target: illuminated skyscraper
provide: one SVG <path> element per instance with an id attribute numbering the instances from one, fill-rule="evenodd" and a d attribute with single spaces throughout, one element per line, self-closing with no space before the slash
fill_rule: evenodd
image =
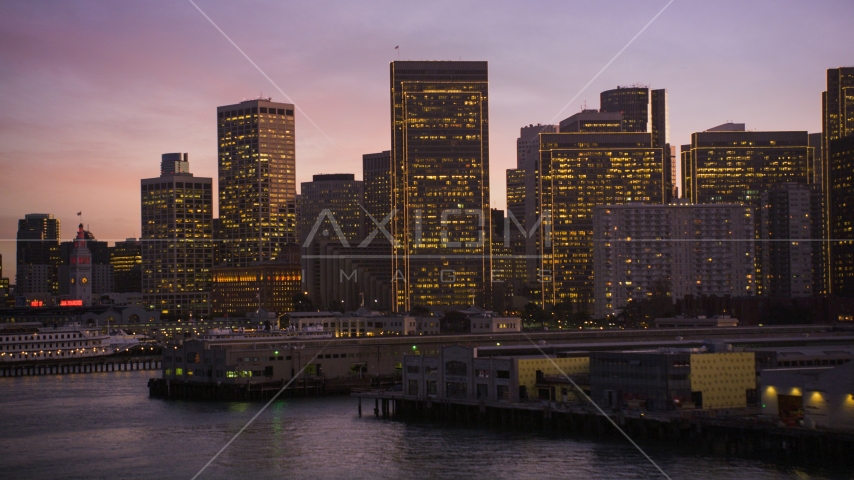
<path id="1" fill-rule="evenodd" d="M 217 108 L 219 152 L 219 218 L 222 235 L 219 255 L 224 266 L 245 266 L 255 262 L 276 260 L 285 244 L 297 242 L 294 124 L 294 108 L 292 104 L 276 103 L 266 99 L 257 99 Z"/>
<path id="2" fill-rule="evenodd" d="M 648 87 L 640 86 L 625 87 L 619 86 L 615 89 L 609 90 L 600 93 L 600 112 L 616 112 L 622 114 L 623 132 L 652 132 L 652 113 L 650 91 Z"/>
<path id="3" fill-rule="evenodd" d="M 525 218 L 525 200 L 526 196 L 525 183 L 525 169 L 506 169 L 506 201 L 508 211 L 522 224 Z"/>
<path id="4" fill-rule="evenodd" d="M 148 307 L 160 311 L 163 318 L 178 319 L 200 318 L 210 314 L 211 269 L 213 265 L 212 188 L 212 179 L 197 177 L 188 172 L 162 174 L 160 177 L 141 180 L 142 226 L 141 230 L 142 282 L 143 300 Z"/>
<path id="5" fill-rule="evenodd" d="M 486 304 L 490 265 L 489 251 L 491 242 L 489 189 L 488 62 L 472 61 L 395 61 L 390 64 L 392 142 L 392 208 L 398 211 L 392 226 L 392 233 L 398 244 L 393 247 L 393 311 L 404 311 L 416 306 Z"/>
<path id="6" fill-rule="evenodd" d="M 57 268 L 60 263 L 59 247 L 60 229 L 60 221 L 49 214 L 27 214 L 24 219 L 19 220 L 17 235 L 17 257 L 16 292 L 23 295 L 32 294 L 58 294 Z"/>
<path id="7" fill-rule="evenodd" d="M 827 70 L 827 90 L 822 93 L 822 112 L 823 116 L 821 152 L 822 156 L 821 181 L 826 208 L 825 227 L 825 238 L 832 239 L 827 244 L 827 268 L 830 275 L 828 288 L 830 293 L 835 295 L 854 296 L 854 248 L 849 240 L 853 237 L 851 227 L 852 201 L 851 184 L 853 163 L 851 158 L 854 133 L 854 67 L 841 67 Z M 838 239 L 847 240 L 842 242 L 832 241 Z"/>
<path id="8" fill-rule="evenodd" d="M 808 133 L 795 131 L 767 132 L 745 131 L 745 125 L 729 123 L 705 131 L 692 134 L 692 144 L 682 146 L 683 197 L 690 199 L 692 203 L 741 203 L 760 207 L 760 194 L 776 185 L 788 182 L 812 183 L 814 177 L 812 169 L 815 148 L 810 147 Z"/>
<path id="9" fill-rule="evenodd" d="M 600 112 L 619 112 L 623 114 L 622 123 L 622 132 L 642 132 L 651 133 L 654 147 L 663 149 L 664 156 L 663 161 L 667 194 L 666 201 L 670 202 L 675 192 L 675 164 L 671 155 L 670 147 L 669 110 L 666 89 L 651 90 L 644 86 L 619 87 L 600 93 Z"/>
<path id="10" fill-rule="evenodd" d="M 542 287 L 542 303 L 549 304 L 567 302 L 575 304 L 576 308 L 591 311 L 593 297 L 593 208 L 603 205 L 618 205 L 631 202 L 661 204 L 666 198 L 662 148 L 653 146 L 651 133 L 624 133 L 568 133 L 542 134 L 538 175 L 538 203 L 536 212 L 542 220 L 537 235 L 537 244 L 539 253 L 537 277 Z"/>

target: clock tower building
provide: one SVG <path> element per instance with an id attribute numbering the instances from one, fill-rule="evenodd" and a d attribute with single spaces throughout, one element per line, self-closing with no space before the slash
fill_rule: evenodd
<path id="1" fill-rule="evenodd" d="M 87 242 L 82 222 L 79 226 L 77 236 L 74 241 L 74 247 L 71 253 L 70 260 L 70 300 L 82 300 L 84 306 L 92 306 L 92 255 L 86 244 Z"/>

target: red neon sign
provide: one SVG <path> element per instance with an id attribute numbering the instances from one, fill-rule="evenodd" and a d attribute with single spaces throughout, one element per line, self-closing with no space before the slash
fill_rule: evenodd
<path id="1" fill-rule="evenodd" d="M 82 307 L 83 305 L 83 300 L 61 300 L 60 302 L 60 306 L 65 307 Z"/>
<path id="2" fill-rule="evenodd" d="M 40 300 L 33 300 L 30 302 L 30 306 L 33 307 L 42 307 L 44 306 L 44 302 Z"/>

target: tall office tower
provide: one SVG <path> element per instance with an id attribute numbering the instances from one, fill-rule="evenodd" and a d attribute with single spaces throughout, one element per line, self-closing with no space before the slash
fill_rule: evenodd
<path id="1" fill-rule="evenodd" d="M 619 86 L 615 89 L 609 90 L 600 93 L 600 112 L 618 112 L 623 114 L 623 132 L 651 132 L 652 120 L 651 98 L 649 88 L 644 86 Z"/>
<path id="2" fill-rule="evenodd" d="M 391 231 L 397 243 L 393 246 L 393 311 L 409 311 L 413 306 L 485 304 L 488 300 L 491 243 L 489 189 L 488 76 L 487 62 L 469 61 L 395 61 L 390 64 L 392 144 L 392 208 L 398 211 Z"/>
<path id="3" fill-rule="evenodd" d="M 141 180 L 141 202 L 142 286 L 143 300 L 148 307 L 160 311 L 163 318 L 178 319 L 201 318 L 210 314 L 211 269 L 213 265 L 212 178 L 194 177 L 190 172 L 182 172 Z"/>
<path id="4" fill-rule="evenodd" d="M 809 145 L 808 133 L 796 131 L 762 132 L 745 131 L 745 125 L 729 123 L 701 132 L 693 133 L 691 145 L 682 145 L 683 177 L 683 198 L 689 198 L 692 203 L 742 203 L 760 207 L 760 194 L 775 185 L 788 182 L 811 183 L 814 177 L 812 167 L 815 149 Z"/>
<path id="5" fill-rule="evenodd" d="M 80 300 L 83 306 L 91 306 L 93 293 L 92 275 L 93 271 L 92 260 L 92 255 L 90 251 L 87 247 L 87 242 L 86 233 L 81 222 L 79 225 L 77 235 L 73 243 L 73 248 L 70 253 L 68 269 L 69 269 L 69 296 L 71 300 Z"/>
<path id="6" fill-rule="evenodd" d="M 854 135 L 854 67 L 840 67 L 827 70 L 826 90 L 822 94 L 822 138 L 821 142 L 822 162 L 822 171 L 821 182 L 826 207 L 825 214 L 825 238 L 831 240 L 827 242 L 828 251 L 826 268 L 830 274 L 829 293 L 836 294 L 837 285 L 847 289 L 843 296 L 852 296 L 854 291 L 850 285 L 851 280 L 843 279 L 849 274 L 844 273 L 848 268 L 836 263 L 851 255 L 846 242 L 836 242 L 832 240 L 850 238 L 844 231 L 845 220 L 841 213 L 850 213 L 839 200 L 846 196 L 843 178 L 850 178 L 851 174 L 844 169 L 849 148 L 849 141 L 838 142 L 835 146 L 830 143 Z M 842 237 L 836 236 L 835 232 L 843 233 Z M 836 189 L 836 199 L 831 198 Z M 833 179 L 835 173 L 841 179 Z"/>
<path id="7" fill-rule="evenodd" d="M 808 138 L 809 146 L 814 147 L 813 170 L 813 183 L 817 185 L 822 189 L 824 184 L 824 170 L 822 146 L 822 133 L 809 133 Z"/>
<path id="8" fill-rule="evenodd" d="M 19 295 L 36 294 L 58 294 L 57 268 L 60 262 L 59 253 L 60 221 L 49 214 L 27 214 L 24 219 L 19 220 L 18 224 L 16 252 L 17 256 L 16 291 Z"/>
<path id="9" fill-rule="evenodd" d="M 300 250 L 296 244 L 289 244 L 284 249 L 276 262 L 261 262 L 245 267 L 214 267 L 212 271 L 213 282 L 212 289 L 212 308 L 215 315 L 241 316 L 261 309 L 279 314 L 294 311 L 295 307 L 294 297 L 302 292 L 301 283 Z"/>
<path id="10" fill-rule="evenodd" d="M 300 203 L 301 217 L 299 222 L 301 235 L 300 244 L 306 247 L 316 241 L 335 241 L 346 245 L 361 240 L 364 214 L 361 205 L 363 197 L 363 182 L 354 179 L 354 174 L 322 174 L 313 176 L 313 182 L 302 182 Z"/>
<path id="11" fill-rule="evenodd" d="M 649 205 L 635 204 L 598 206 L 593 211 L 595 317 L 600 318 L 617 313 L 631 302 L 658 296 L 669 296 L 674 302 L 688 295 L 701 296 L 755 296 L 754 259 L 754 221 L 753 208 L 748 206 L 723 204 L 711 205 L 694 205 L 681 201 L 665 205 Z"/>
<path id="12" fill-rule="evenodd" d="M 663 149 L 653 146 L 651 133 L 562 133 L 541 135 L 539 180 L 537 213 L 542 219 L 537 235 L 539 280 L 542 284 L 542 304 L 573 303 L 578 309 L 591 310 L 594 295 L 593 274 L 593 208 L 602 205 L 616 205 L 634 202 L 661 204 L 666 197 L 663 162 Z"/>
<path id="13" fill-rule="evenodd" d="M 391 212 L 391 154 L 389 150 L 377 153 L 363 154 L 363 183 L 364 191 L 363 206 L 377 223 L 381 223 Z M 376 228 L 376 224 L 365 214 L 363 235 L 368 235 Z M 372 242 L 388 244 L 388 240 L 383 234 L 378 234 Z"/>
<path id="14" fill-rule="evenodd" d="M 305 290 L 315 303 L 328 307 L 319 302 L 327 296 L 319 279 L 323 270 L 323 257 L 329 244 L 340 245 L 344 247 L 355 247 L 361 240 L 364 223 L 364 212 L 360 206 L 364 194 L 362 181 L 356 181 L 353 174 L 328 174 L 326 175 L 313 175 L 313 182 L 302 182 L 301 187 L 300 208 L 301 216 L 299 224 L 301 235 L 300 244 L 302 248 Z M 359 254 L 361 249 L 353 248 L 352 253 Z"/>
<path id="15" fill-rule="evenodd" d="M 110 247 L 110 262 L 113 268 L 114 288 L 114 292 L 121 293 L 142 292 L 142 249 L 140 241 L 134 238 L 129 238 L 124 241 L 117 241 L 114 247 Z"/>
<path id="16" fill-rule="evenodd" d="M 673 197 L 675 185 L 669 182 L 670 178 L 675 176 L 675 164 L 671 163 L 670 146 L 669 112 L 666 89 L 651 90 L 647 87 L 639 86 L 620 87 L 600 93 L 600 112 L 619 112 L 623 113 L 622 126 L 622 132 L 643 132 L 652 133 L 653 146 L 663 149 L 664 155 L 663 160 L 664 164 L 667 196 L 665 201 L 669 202 Z"/>
<path id="17" fill-rule="evenodd" d="M 760 223 L 760 239 L 759 246 L 762 275 L 761 281 L 763 295 L 781 298 L 805 297 L 824 293 L 824 264 L 822 254 L 822 194 L 818 185 L 807 185 L 795 183 L 784 183 L 773 187 L 761 194 Z"/>
<path id="18" fill-rule="evenodd" d="M 70 295 L 74 289 L 74 251 L 80 248 L 81 243 L 85 245 L 88 257 L 87 287 L 91 296 L 114 292 L 114 284 L 113 271 L 111 263 L 108 242 L 96 240 L 95 236 L 90 231 L 83 229 L 78 229 L 77 236 L 73 241 L 68 241 L 60 243 L 60 263 L 58 270 L 59 295 Z"/>
<path id="19" fill-rule="evenodd" d="M 536 199 L 538 195 L 537 166 L 539 161 L 540 141 L 541 134 L 558 132 L 558 125 L 531 124 L 520 129 L 520 136 L 517 140 L 517 164 L 516 169 L 521 171 L 524 178 L 523 215 L 516 217 L 519 207 L 511 207 L 508 202 L 508 217 L 512 213 L 521 227 L 529 233 L 536 221 Z M 528 234 L 522 234 L 515 223 L 510 221 L 510 232 L 513 237 L 523 237 L 525 248 L 524 254 L 528 256 L 526 279 L 528 283 L 536 285 L 536 274 L 537 268 L 533 260 L 537 252 L 536 244 Z"/>
<path id="20" fill-rule="evenodd" d="M 828 172 L 830 179 L 830 190 L 828 208 L 829 213 L 830 237 L 830 289 L 833 296 L 854 297 L 854 134 L 832 140 L 827 144 L 830 151 L 828 157 Z"/>
<path id="21" fill-rule="evenodd" d="M 511 214 L 519 223 L 524 225 L 525 215 L 525 201 L 526 197 L 525 178 L 525 169 L 506 169 L 506 201 L 508 213 L 508 218 Z"/>
<path id="22" fill-rule="evenodd" d="M 285 244 L 297 242 L 294 124 L 294 108 L 292 104 L 276 103 L 267 98 L 246 101 L 217 108 L 218 124 L 219 215 L 223 236 L 220 240 L 222 264 L 228 266 L 245 266 L 254 262 L 276 260 Z"/>

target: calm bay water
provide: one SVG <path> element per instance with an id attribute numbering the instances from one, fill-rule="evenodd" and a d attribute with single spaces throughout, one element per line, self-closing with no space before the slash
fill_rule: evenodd
<path id="1" fill-rule="evenodd" d="M 357 416 L 356 400 L 346 397 L 286 400 L 273 403 L 199 478 L 205 479 L 252 478 L 370 479 L 481 478 L 534 479 L 557 478 L 628 479 L 661 478 L 657 471 L 630 445 L 550 438 L 532 433 L 521 434 L 404 423 Z M 113 373 L 0 379 L 0 479 L 191 478 L 262 407 L 261 403 L 212 404 L 148 399 L 146 383 L 152 372 L 119 372 Z M 757 461 L 671 453 L 660 447 L 649 452 L 672 478 L 717 479 L 847 478 L 844 473 L 826 474 L 783 468 Z"/>

